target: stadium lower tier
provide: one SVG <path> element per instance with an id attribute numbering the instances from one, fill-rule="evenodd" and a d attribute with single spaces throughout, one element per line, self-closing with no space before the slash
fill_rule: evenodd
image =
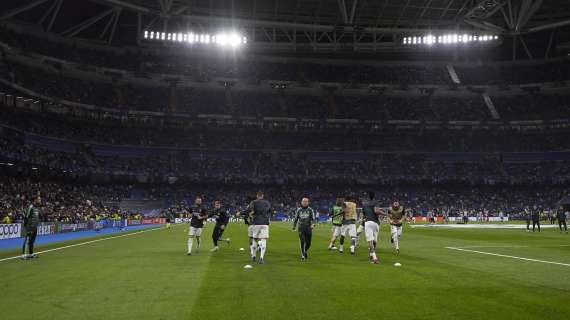
<path id="1" fill-rule="evenodd" d="M 232 215 L 246 207 L 259 189 L 263 191 L 273 207 L 272 218 L 290 217 L 302 197 L 309 197 L 312 206 L 321 216 L 326 216 L 338 197 L 351 197 L 359 201 L 366 197 L 367 191 L 376 191 L 378 203 L 387 208 L 393 201 L 398 200 L 415 216 L 429 216 L 440 215 L 477 217 L 507 215 L 512 219 L 526 218 L 525 209 L 538 210 L 546 217 L 559 207 L 559 201 L 570 194 L 569 185 L 551 186 L 528 185 L 524 186 L 477 186 L 466 184 L 357 186 L 352 184 L 297 184 L 277 185 L 243 184 L 238 185 L 224 184 L 185 183 L 137 184 L 115 182 L 97 183 L 69 178 L 49 179 L 34 175 L 26 176 L 21 172 L 16 175 L 0 175 L 0 220 L 9 217 L 9 221 L 21 221 L 24 209 L 33 195 L 40 194 L 42 198 L 42 220 L 50 222 L 58 221 L 64 223 L 83 223 L 107 217 L 127 218 L 148 214 L 165 217 L 187 217 L 196 196 L 201 196 L 208 209 L 216 199 L 222 202 L 222 207 Z"/>

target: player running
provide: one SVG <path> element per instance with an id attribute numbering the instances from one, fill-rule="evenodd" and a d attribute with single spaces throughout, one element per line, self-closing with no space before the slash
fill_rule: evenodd
<path id="1" fill-rule="evenodd" d="M 250 207 L 251 204 L 254 199 L 252 197 L 248 197 L 247 196 L 246 201 L 247 204 L 245 209 L 243 212 L 239 211 L 235 214 L 238 218 L 241 217 L 244 221 L 244 223 L 248 226 L 247 229 L 249 241 L 250 248 L 253 244 L 253 232 L 252 215 L 252 211 Z"/>
<path id="2" fill-rule="evenodd" d="M 338 197 L 334 206 L 331 207 L 330 211 L 331 221 L 333 226 L 332 229 L 332 236 L 328 248 L 330 250 L 337 250 L 335 243 L 337 238 L 341 235 L 341 231 L 343 219 L 343 208 L 344 198 Z"/>
<path id="3" fill-rule="evenodd" d="M 341 234 L 339 250 L 340 254 L 344 252 L 344 240 L 347 235 L 351 238 L 350 254 L 355 254 L 356 240 L 357 235 L 356 228 L 357 211 L 356 210 L 357 206 L 355 202 L 351 199 L 347 197 L 347 200 L 343 204 L 343 220 L 341 230 Z"/>
<path id="4" fill-rule="evenodd" d="M 194 206 L 190 209 L 191 217 L 189 232 L 188 247 L 187 256 L 192 254 L 193 241 L 195 237 L 196 240 L 196 253 L 199 252 L 201 236 L 205 220 L 207 219 L 208 215 L 207 211 L 202 205 L 202 199 L 199 195 L 198 197 L 196 197 Z"/>
<path id="5" fill-rule="evenodd" d="M 212 238 L 214 246 L 210 251 L 215 252 L 219 250 L 218 241 L 225 241 L 229 246 L 230 242 L 230 238 L 222 239 L 222 235 L 224 232 L 229 221 L 229 215 L 226 211 L 221 208 L 221 201 L 214 201 L 214 208 L 209 216 L 215 217 L 216 223 L 212 233 Z"/>
<path id="6" fill-rule="evenodd" d="M 315 226 L 316 215 L 314 210 L 309 206 L 309 199 L 305 197 L 301 202 L 301 206 L 296 210 L 293 225 L 293 230 L 297 229 L 296 228 L 299 222 L 299 234 L 301 254 L 301 261 L 305 261 L 308 257 L 307 252 L 310 249 L 312 236 L 312 230 Z"/>
<path id="7" fill-rule="evenodd" d="M 401 204 L 396 200 L 389 209 L 388 212 L 388 219 L 391 226 L 391 241 L 395 246 L 397 256 L 400 253 L 399 240 L 402 233 L 402 224 L 406 216 L 405 215 L 404 207 L 399 205 Z"/>
<path id="8" fill-rule="evenodd" d="M 378 206 L 378 203 L 375 199 L 375 192 L 369 192 L 368 199 L 363 201 L 362 206 L 364 222 L 364 226 L 366 241 L 368 242 L 369 254 L 369 258 L 371 263 L 378 264 L 379 261 L 376 254 L 376 249 L 379 230 L 380 222 L 379 215 L 384 214 L 383 210 Z"/>
<path id="9" fill-rule="evenodd" d="M 260 257 L 258 263 L 260 264 L 264 264 L 264 258 L 267 246 L 267 240 L 269 237 L 269 224 L 271 205 L 269 201 L 265 200 L 263 192 L 257 191 L 256 200 L 252 201 L 249 207 L 252 211 L 252 236 L 253 240 L 250 248 L 252 261 L 256 261 L 256 256 L 257 248 L 260 247 Z"/>
<path id="10" fill-rule="evenodd" d="M 25 235 L 23 244 L 22 249 L 22 259 L 29 259 L 37 257 L 37 255 L 33 253 L 34 248 L 34 244 L 37 236 L 38 228 L 40 217 L 39 207 L 41 206 L 41 197 L 39 196 L 34 197 L 32 202 L 24 211 L 24 223 Z M 26 243 L 28 246 L 28 254 L 25 253 Z"/>

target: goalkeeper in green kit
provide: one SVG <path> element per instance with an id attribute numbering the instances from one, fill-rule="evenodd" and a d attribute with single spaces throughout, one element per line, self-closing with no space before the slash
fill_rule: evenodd
<path id="1" fill-rule="evenodd" d="M 24 229 L 24 240 L 22 248 L 22 259 L 29 259 L 37 257 L 33 252 L 35 240 L 37 236 L 39 221 L 40 223 L 40 215 L 39 208 L 41 205 L 41 198 L 39 195 L 34 197 L 32 202 L 24 211 L 24 221 L 23 225 Z M 28 247 L 28 254 L 26 254 L 26 243 Z"/>

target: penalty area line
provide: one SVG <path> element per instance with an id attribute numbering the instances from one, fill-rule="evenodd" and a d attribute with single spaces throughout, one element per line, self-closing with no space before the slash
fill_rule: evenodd
<path id="1" fill-rule="evenodd" d="M 520 260 L 534 262 L 549 264 L 558 265 L 563 266 L 570 267 L 570 264 L 566 263 L 556 262 L 536 259 L 520 257 L 516 256 L 507 255 L 488 252 L 475 250 L 466 249 L 454 247 L 444 247 L 447 249 L 459 251 L 469 252 L 486 255 L 501 257 Z"/>
<path id="2" fill-rule="evenodd" d="M 50 252 L 57 251 L 69 248 L 81 246 L 98 242 L 119 238 L 136 235 L 143 233 L 162 229 L 160 226 L 155 228 L 151 228 L 146 230 L 142 230 L 130 233 L 109 237 L 102 238 L 69 245 L 53 248 L 33 253 L 38 255 Z M 11 260 L 18 259 L 22 257 L 22 255 L 18 255 L 16 256 L 0 259 L 0 262 L 3 262 Z"/>

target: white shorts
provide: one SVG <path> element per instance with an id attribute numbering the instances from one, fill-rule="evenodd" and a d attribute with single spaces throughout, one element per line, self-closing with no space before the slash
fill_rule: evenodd
<path id="1" fill-rule="evenodd" d="M 333 237 L 335 237 L 335 238 L 341 235 L 341 231 L 342 227 L 340 226 L 333 225 L 332 229 Z"/>
<path id="2" fill-rule="evenodd" d="M 365 233 L 366 241 L 368 242 L 373 241 L 377 241 L 378 237 L 379 229 L 379 224 L 373 221 L 366 221 L 365 224 Z"/>
<path id="3" fill-rule="evenodd" d="M 252 228 L 252 237 L 256 239 L 268 239 L 269 237 L 269 226 L 267 225 L 253 225 Z"/>
<path id="4" fill-rule="evenodd" d="M 202 233 L 203 228 L 197 228 L 190 226 L 188 235 L 191 236 L 193 236 L 200 237 Z"/>
<path id="5" fill-rule="evenodd" d="M 352 238 L 356 238 L 357 234 L 356 229 L 356 225 L 354 224 L 349 224 L 347 225 L 342 225 L 341 228 L 341 235 L 343 236 L 347 236 L 347 235 Z"/>
<path id="6" fill-rule="evenodd" d="M 248 225 L 248 236 L 249 238 L 253 238 L 253 225 Z"/>
<path id="7" fill-rule="evenodd" d="M 402 232 L 402 226 L 391 225 L 391 234 L 393 238 L 395 236 L 393 235 L 401 236 Z"/>

